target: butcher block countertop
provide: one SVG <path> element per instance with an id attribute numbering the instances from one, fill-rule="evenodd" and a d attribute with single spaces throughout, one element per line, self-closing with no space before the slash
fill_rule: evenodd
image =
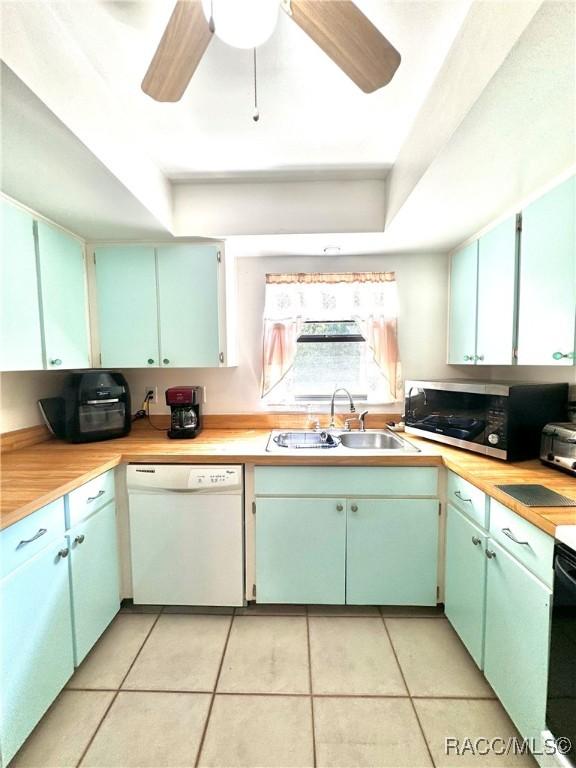
<path id="1" fill-rule="evenodd" d="M 169 440 L 163 431 L 156 430 L 144 423 L 136 425 L 128 437 L 103 442 L 75 445 L 53 439 L 3 454 L 1 487 L 0 528 L 5 528 L 105 471 L 126 462 L 161 463 L 242 463 L 262 465 L 417 466 L 446 466 L 544 531 L 554 536 L 556 525 L 576 525 L 576 507 L 527 507 L 498 490 L 495 485 L 510 483 L 538 483 L 576 500 L 576 480 L 567 474 L 545 467 L 537 460 L 507 463 L 408 435 L 402 435 L 421 450 L 420 454 L 382 455 L 377 452 L 358 450 L 335 456 L 312 450 L 283 454 L 265 452 L 270 429 L 205 429 L 195 440 Z"/>

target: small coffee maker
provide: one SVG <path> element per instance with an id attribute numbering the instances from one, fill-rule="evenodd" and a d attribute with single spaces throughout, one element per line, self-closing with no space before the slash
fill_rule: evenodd
<path id="1" fill-rule="evenodd" d="M 195 438 L 201 430 L 202 426 L 200 402 L 201 398 L 201 387 L 191 386 L 182 386 L 180 387 L 172 387 L 166 390 L 166 403 L 171 409 L 171 426 L 167 433 L 169 438 Z"/>

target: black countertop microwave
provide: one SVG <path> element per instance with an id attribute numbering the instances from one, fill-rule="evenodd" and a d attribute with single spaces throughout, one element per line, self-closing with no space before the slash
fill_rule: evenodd
<path id="1" fill-rule="evenodd" d="M 550 421 L 566 420 L 567 415 L 568 383 L 528 384 L 489 381 L 446 380 L 442 381 L 405 381 L 405 432 L 504 460 L 513 461 L 539 457 L 541 430 Z"/>

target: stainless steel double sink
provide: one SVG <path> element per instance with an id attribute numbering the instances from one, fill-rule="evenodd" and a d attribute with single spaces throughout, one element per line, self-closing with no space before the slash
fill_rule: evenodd
<path id="1" fill-rule="evenodd" d="M 331 430 L 320 431 L 310 430 L 273 430 L 270 435 L 266 448 L 267 452 L 284 453 L 294 450 L 314 450 L 338 453 L 347 452 L 348 449 L 372 451 L 380 453 L 420 453 L 419 449 L 390 430 L 343 431 Z"/>

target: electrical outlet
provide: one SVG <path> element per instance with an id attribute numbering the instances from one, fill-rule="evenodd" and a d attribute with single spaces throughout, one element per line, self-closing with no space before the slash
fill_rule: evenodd
<path id="1" fill-rule="evenodd" d="M 157 386 L 153 385 L 147 385 L 144 389 L 144 398 L 146 399 L 149 393 L 152 393 L 152 395 L 148 401 L 150 403 L 158 403 L 158 397 Z"/>

